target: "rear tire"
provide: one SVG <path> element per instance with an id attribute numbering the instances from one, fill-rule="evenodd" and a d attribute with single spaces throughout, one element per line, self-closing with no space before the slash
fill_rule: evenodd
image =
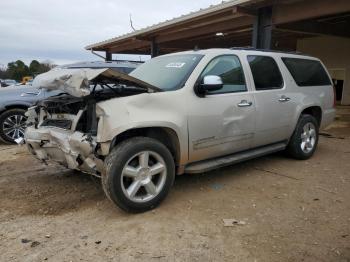
<path id="1" fill-rule="evenodd" d="M 105 171 L 102 175 L 102 185 L 105 193 L 110 200 L 120 208 L 128 212 L 143 212 L 154 208 L 162 202 L 169 192 L 175 177 L 175 166 L 173 158 L 170 152 L 165 145 L 154 139 L 146 137 L 135 137 L 125 140 L 116 146 L 105 159 Z"/>
<path id="2" fill-rule="evenodd" d="M 26 118 L 25 114 L 26 110 L 17 108 L 15 109 L 10 109 L 4 112 L 0 115 L 0 137 L 3 142 L 7 143 L 11 143 L 16 144 L 15 139 L 19 138 L 24 136 L 25 124 Z"/>
<path id="3" fill-rule="evenodd" d="M 311 115 L 305 114 L 300 117 L 295 130 L 290 140 L 286 150 L 288 154 L 292 157 L 296 159 L 305 160 L 310 158 L 314 153 L 317 147 L 319 135 L 319 128 L 317 120 Z"/>

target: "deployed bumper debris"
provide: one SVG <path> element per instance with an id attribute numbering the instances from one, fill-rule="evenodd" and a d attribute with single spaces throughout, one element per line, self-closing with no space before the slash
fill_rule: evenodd
<path id="1" fill-rule="evenodd" d="M 75 169 L 92 174 L 101 173 L 103 170 L 103 161 L 95 156 L 97 142 L 92 138 L 81 132 L 73 132 L 68 130 L 49 128 L 44 128 L 36 129 L 32 127 L 29 127 L 26 132 L 25 140 L 30 151 L 33 154 L 40 160 L 44 162 L 50 159 L 55 161 L 67 167 L 68 168 Z"/>

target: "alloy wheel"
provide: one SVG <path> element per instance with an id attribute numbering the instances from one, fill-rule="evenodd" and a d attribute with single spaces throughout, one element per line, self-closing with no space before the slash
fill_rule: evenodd
<path id="1" fill-rule="evenodd" d="M 164 187 L 166 179 L 167 171 L 165 162 L 162 156 L 155 152 L 151 151 L 142 151 L 129 159 L 126 163 L 122 171 L 121 179 L 121 183 L 123 192 L 128 199 L 134 202 L 140 202 L 138 203 L 146 202 L 152 199 L 158 195 Z"/>
<path id="2" fill-rule="evenodd" d="M 26 117 L 22 115 L 16 114 L 15 115 L 11 115 L 6 118 L 3 123 L 3 132 L 10 140 L 14 140 L 24 136 L 24 132 L 26 127 Z"/>
<path id="3" fill-rule="evenodd" d="M 316 143 L 316 128 L 314 124 L 310 122 L 309 122 L 304 125 L 303 130 L 301 134 L 301 142 L 300 146 L 303 152 L 305 153 L 309 153 L 313 150 Z"/>

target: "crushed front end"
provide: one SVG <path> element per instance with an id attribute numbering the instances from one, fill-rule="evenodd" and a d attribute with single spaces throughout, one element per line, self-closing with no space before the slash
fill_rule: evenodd
<path id="1" fill-rule="evenodd" d="M 28 126 L 25 133 L 25 141 L 31 153 L 44 162 L 51 160 L 55 161 L 71 169 L 75 169 L 92 174 L 99 175 L 103 170 L 103 156 L 98 154 L 99 145 L 96 141 L 96 126 L 98 122 L 93 111 L 94 107 L 82 99 L 77 99 L 68 95 L 63 95 L 62 97 L 58 97 L 43 101 L 36 106 L 29 109 L 27 113 L 28 118 L 27 123 Z"/>
<path id="2" fill-rule="evenodd" d="M 59 70 L 46 73 L 38 76 L 34 81 L 33 86 L 40 88 L 44 88 L 53 91 L 55 94 L 32 107 L 26 112 L 27 118 L 27 127 L 25 133 L 24 140 L 30 152 L 39 159 L 46 163 L 47 160 L 53 160 L 69 168 L 78 170 L 95 175 L 99 175 L 103 172 L 104 166 L 104 158 L 109 152 L 109 146 L 108 142 L 98 143 L 97 138 L 97 134 L 99 119 L 97 112 L 99 102 L 126 96 L 136 95 L 141 93 L 158 91 L 156 87 L 151 86 L 143 82 L 128 75 L 108 69 L 74 69 L 69 70 Z"/>

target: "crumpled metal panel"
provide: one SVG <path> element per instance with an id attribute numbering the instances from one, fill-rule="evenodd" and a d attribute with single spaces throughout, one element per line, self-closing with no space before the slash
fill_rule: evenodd
<path id="1" fill-rule="evenodd" d="M 30 147 L 30 151 L 39 159 L 43 161 L 49 160 L 53 160 L 71 169 L 77 169 L 87 173 L 96 174 L 96 171 L 103 172 L 103 161 L 95 157 L 94 152 L 96 146 L 96 142 L 85 134 L 78 132 L 73 132 L 65 130 L 53 128 L 46 128 L 36 129 L 32 127 L 28 127 L 25 136 L 26 143 Z"/>
<path id="2" fill-rule="evenodd" d="M 38 88 L 44 88 L 48 90 L 60 90 L 65 92 L 73 96 L 77 97 L 81 97 L 89 95 L 91 91 L 90 88 L 90 81 L 96 78 L 101 75 L 108 79 L 113 81 L 117 80 L 136 85 L 136 86 L 147 89 L 150 92 L 157 92 L 162 90 L 138 79 L 128 75 L 108 68 L 96 69 L 85 68 L 81 69 L 71 69 L 61 68 L 59 69 L 54 69 L 48 72 L 39 75 L 34 79 L 33 83 L 33 87 Z"/>
<path id="3" fill-rule="evenodd" d="M 58 69 L 56 70 L 52 70 L 48 72 L 39 75 L 34 79 L 33 83 L 33 87 L 40 88 L 44 88 L 48 90 L 60 90 L 70 94 L 74 96 L 79 97 L 85 96 L 90 94 L 90 88 L 89 81 L 95 78 L 102 73 L 108 69 Z"/>

